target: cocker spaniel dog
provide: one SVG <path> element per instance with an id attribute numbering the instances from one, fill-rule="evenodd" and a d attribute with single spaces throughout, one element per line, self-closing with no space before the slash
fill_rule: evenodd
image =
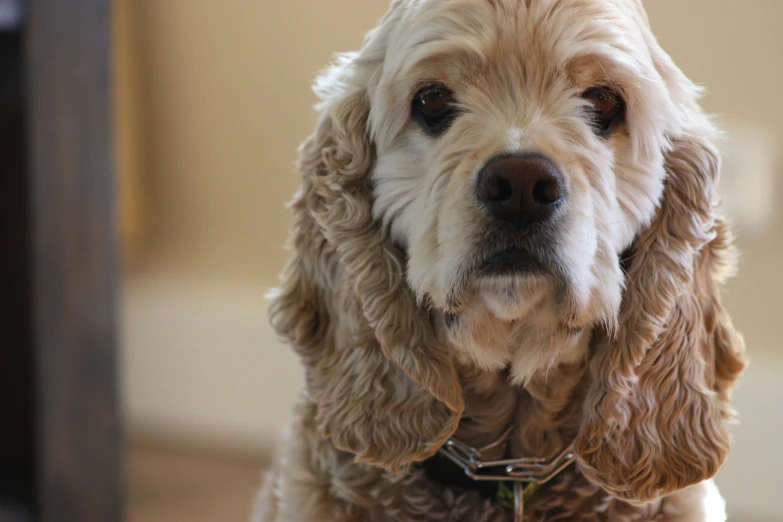
<path id="1" fill-rule="evenodd" d="M 656 43 L 640 0 L 396 0 L 358 52 L 342 55 L 318 79 L 320 123 L 300 151 L 301 189 L 293 201 L 292 254 L 269 310 L 273 327 L 300 357 L 307 377 L 285 445 L 261 492 L 255 518 L 267 522 L 398 521 L 510 521 L 520 517 L 492 491 L 506 484 L 472 480 L 444 454 L 444 444 L 484 448 L 482 459 L 540 458 L 543 465 L 570 446 L 573 458 L 536 489 L 524 486 L 524 521 L 724 521 L 723 501 L 711 480 L 729 453 L 730 391 L 745 365 L 744 344 L 721 305 L 718 288 L 735 267 L 730 233 L 720 215 L 716 189 L 720 159 L 714 143 L 716 130 L 697 104 L 701 93 Z"/>

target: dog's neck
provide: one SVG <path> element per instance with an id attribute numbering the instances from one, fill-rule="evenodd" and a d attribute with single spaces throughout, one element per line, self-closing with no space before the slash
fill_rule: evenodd
<path id="1" fill-rule="evenodd" d="M 498 439 L 509 426 L 514 426 L 506 452 L 508 457 L 552 457 L 561 451 L 575 436 L 580 422 L 586 384 L 584 363 L 565 364 L 537 373 L 524 387 L 511 384 L 507 371 L 489 372 L 464 364 L 460 370 L 464 391 L 466 408 L 455 437 L 474 447 L 482 447 Z M 498 459 L 502 455 L 487 455 Z"/>

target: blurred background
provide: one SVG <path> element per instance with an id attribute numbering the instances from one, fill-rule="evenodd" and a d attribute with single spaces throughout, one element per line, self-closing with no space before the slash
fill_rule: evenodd
<path id="1" fill-rule="evenodd" d="M 286 255 L 283 247 L 290 220 L 284 205 L 298 185 L 293 168 L 297 145 L 311 132 L 315 119 L 310 81 L 335 51 L 354 50 L 387 7 L 386 0 L 115 0 L 114 34 L 117 155 L 121 237 L 124 254 L 120 332 L 124 411 L 128 430 L 129 519 L 133 522 L 160 521 L 245 520 L 271 446 L 288 419 L 290 405 L 303 380 L 296 358 L 278 341 L 267 323 L 264 293 L 275 284 Z M 734 428 L 734 450 L 718 479 L 734 520 L 765 522 L 783 519 L 779 489 L 783 476 L 777 457 L 783 424 L 783 321 L 781 317 L 783 235 L 777 210 L 783 131 L 781 0 L 646 2 L 654 32 L 685 73 L 706 87 L 705 109 L 716 114 L 727 133 L 722 188 L 743 254 L 739 276 L 730 283 L 724 298 L 745 338 L 753 362 L 735 395 L 742 423 Z"/>

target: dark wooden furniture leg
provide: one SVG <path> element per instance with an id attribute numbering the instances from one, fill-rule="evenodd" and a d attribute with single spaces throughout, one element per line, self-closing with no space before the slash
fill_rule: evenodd
<path id="1" fill-rule="evenodd" d="M 17 29 L 0 33 L 0 246 L 0 319 L 3 333 L 0 348 L 0 516 L 46 522 L 116 522 L 122 520 L 121 426 L 118 395 L 117 316 L 118 266 L 112 146 L 110 0 L 32 0 L 28 1 L 24 23 Z"/>
<path id="2" fill-rule="evenodd" d="M 32 334 L 30 283 L 30 231 L 27 180 L 26 121 L 22 72 L 22 31 L 18 28 L 6 27 L 0 34 L 0 331 L 2 335 L 0 339 L 0 520 L 21 519 L 37 501 L 35 482 L 35 469 L 37 465 L 35 450 L 35 431 Z"/>

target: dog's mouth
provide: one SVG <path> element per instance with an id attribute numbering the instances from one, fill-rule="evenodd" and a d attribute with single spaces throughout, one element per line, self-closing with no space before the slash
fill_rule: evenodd
<path id="1" fill-rule="evenodd" d="M 476 275 L 482 277 L 528 275 L 541 275 L 549 272 L 546 266 L 539 258 L 535 256 L 529 251 L 525 249 L 514 247 L 492 255 L 480 264 Z"/>
<path id="2" fill-rule="evenodd" d="M 483 280 L 487 281 L 499 278 L 519 278 L 541 276 L 551 276 L 557 273 L 556 267 L 549 262 L 544 252 L 518 245 L 504 246 L 506 248 L 485 249 L 482 256 L 476 256 L 464 264 L 449 291 L 446 301 L 445 311 L 458 314 L 467 303 L 467 298 L 469 290 L 473 283 Z"/>

